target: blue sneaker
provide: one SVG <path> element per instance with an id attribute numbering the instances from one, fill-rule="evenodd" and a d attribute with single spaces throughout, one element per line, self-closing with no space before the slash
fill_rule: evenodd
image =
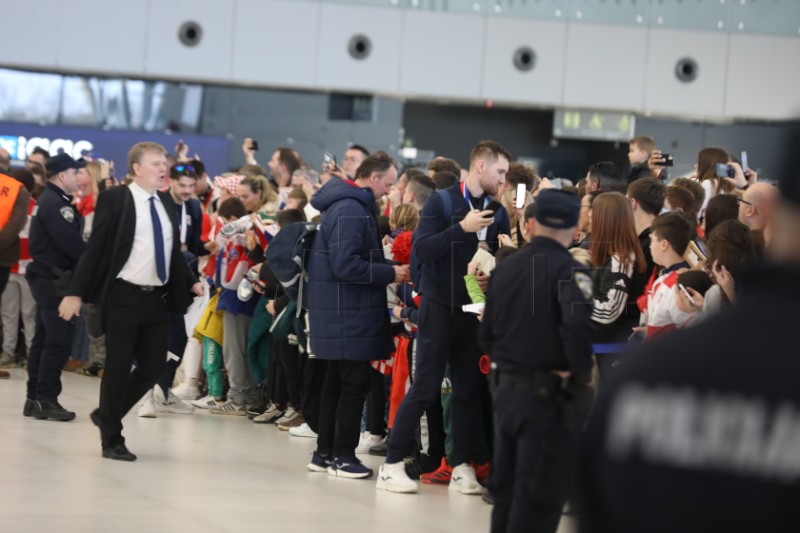
<path id="1" fill-rule="evenodd" d="M 333 463 L 333 458 L 329 455 L 324 455 L 314 450 L 312 457 L 311 462 L 308 463 L 307 468 L 309 471 L 316 472 L 326 472 Z"/>
<path id="2" fill-rule="evenodd" d="M 363 465 L 354 455 L 350 457 L 340 457 L 335 459 L 327 471 L 329 476 L 341 477 L 353 479 L 364 479 L 372 477 L 374 473 L 373 470 Z"/>

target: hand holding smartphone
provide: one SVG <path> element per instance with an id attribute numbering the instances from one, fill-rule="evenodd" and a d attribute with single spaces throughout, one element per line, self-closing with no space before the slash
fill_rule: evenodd
<path id="1" fill-rule="evenodd" d="M 524 183 L 519 183 L 517 187 L 515 202 L 515 209 L 521 209 L 524 207 L 526 199 L 527 191 L 526 187 Z"/>

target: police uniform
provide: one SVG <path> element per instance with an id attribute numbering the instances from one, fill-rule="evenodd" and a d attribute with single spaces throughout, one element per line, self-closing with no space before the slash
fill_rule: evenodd
<path id="1" fill-rule="evenodd" d="M 738 278 L 735 306 L 693 327 L 671 333 L 647 343 L 634 352 L 601 391 L 581 446 L 579 476 L 580 532 L 608 532 L 767 532 L 800 532 L 800 515 L 797 504 L 800 493 L 800 440 L 800 393 L 796 335 L 800 305 L 800 261 L 756 267 Z M 800 212 L 800 181 L 797 177 L 796 155 L 800 137 L 790 151 L 782 187 L 784 210 Z M 773 240 L 786 239 L 776 224 Z"/>
<path id="2" fill-rule="evenodd" d="M 562 244 L 547 237 L 535 236 L 529 245 L 505 258 L 497 267 L 491 277 L 480 335 L 481 345 L 491 358 L 493 367 L 492 381 L 494 398 L 494 449 L 490 485 L 495 505 L 492 517 L 492 533 L 527 531 L 555 532 L 568 494 L 578 430 L 591 402 L 592 347 L 592 283 L 590 277 Z M 537 198 L 536 220 L 539 225 L 559 229 L 576 227 L 579 208 L 579 198 L 562 191 L 548 189 Z M 562 379 L 554 371 L 570 372 L 570 378 Z"/>
<path id="3" fill-rule="evenodd" d="M 84 247 L 82 232 L 83 221 L 72 204 L 73 198 L 49 180 L 32 214 L 29 237 L 29 250 L 33 262 L 27 268 L 26 277 L 36 304 L 36 329 L 28 359 L 27 397 L 23 414 L 40 418 L 50 418 L 58 420 L 71 420 L 76 415 L 61 408 L 56 401 L 62 390 L 60 376 L 62 369 L 70 355 L 74 331 L 73 324 L 58 317 L 58 308 L 72 272 L 79 259 Z M 60 154 L 45 161 L 49 177 L 71 169 L 83 168 L 86 162 L 76 161 L 66 154 Z"/>

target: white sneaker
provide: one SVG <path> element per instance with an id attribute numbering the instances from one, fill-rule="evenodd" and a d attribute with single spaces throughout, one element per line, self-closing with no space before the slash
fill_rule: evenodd
<path id="1" fill-rule="evenodd" d="M 319 437 L 317 433 L 313 431 L 307 423 L 304 423 L 299 426 L 290 428 L 289 431 L 289 435 L 296 437 L 315 438 Z"/>
<path id="2" fill-rule="evenodd" d="M 153 396 L 153 392 L 151 389 L 144 397 L 140 405 L 137 413 L 139 417 L 151 418 L 155 418 L 157 417 L 155 405 Z"/>
<path id="3" fill-rule="evenodd" d="M 359 443 L 355 451 L 356 454 L 368 454 L 371 447 L 377 445 L 384 443 L 386 441 L 386 437 L 382 437 L 378 435 L 372 435 L 368 431 L 363 433 L 359 441 Z"/>
<path id="4" fill-rule="evenodd" d="M 418 487 L 417 483 L 410 479 L 405 470 L 405 463 L 401 461 L 393 464 L 384 464 L 380 466 L 377 480 L 376 489 L 392 492 L 401 493 L 414 493 L 418 491 Z"/>
<path id="5" fill-rule="evenodd" d="M 197 408 L 204 409 L 209 409 L 220 406 L 225 402 L 218 400 L 214 396 L 208 395 L 204 397 L 190 402 L 191 405 Z"/>
<path id="6" fill-rule="evenodd" d="M 184 382 L 179 385 L 171 390 L 171 393 L 176 397 L 182 400 L 195 400 L 201 397 L 201 393 L 197 385 L 193 383 Z"/>
<path id="7" fill-rule="evenodd" d="M 229 400 L 215 407 L 210 408 L 209 411 L 213 414 L 224 415 L 245 416 L 247 413 L 247 405 L 238 405 L 233 402 L 233 400 Z"/>
<path id="8" fill-rule="evenodd" d="M 154 402 L 155 407 L 157 412 L 167 412 L 177 414 L 192 414 L 194 411 L 194 407 L 184 402 L 170 392 L 168 394 L 168 398 L 164 401 L 157 399 Z"/>
<path id="9" fill-rule="evenodd" d="M 282 424 L 286 424 L 292 421 L 298 417 L 301 416 L 299 412 L 295 410 L 293 406 L 289 406 L 281 417 L 274 421 L 276 425 Z"/>
<path id="10" fill-rule="evenodd" d="M 478 483 L 474 469 L 468 462 L 457 466 L 453 470 L 449 486 L 449 490 L 464 494 L 475 495 L 483 494 L 486 490 Z"/>
<path id="11" fill-rule="evenodd" d="M 252 421 L 259 424 L 266 423 L 273 423 L 277 420 L 282 416 L 284 412 L 274 403 L 270 403 L 270 404 L 265 412 L 253 418 Z"/>

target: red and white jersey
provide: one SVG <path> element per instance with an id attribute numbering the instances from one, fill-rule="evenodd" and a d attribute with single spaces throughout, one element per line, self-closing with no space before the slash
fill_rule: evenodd
<path id="1" fill-rule="evenodd" d="M 32 215 L 32 213 L 36 205 L 36 201 L 32 197 L 29 203 L 26 223 L 19 235 L 20 239 L 20 258 L 18 262 L 11 266 L 10 271 L 12 273 L 25 274 L 27 265 L 32 261 L 29 251 L 29 232 Z"/>
<path id="2" fill-rule="evenodd" d="M 648 315 L 646 337 L 649 339 L 655 336 L 686 326 L 695 315 L 690 313 L 685 313 L 678 308 L 675 293 L 678 275 L 678 270 L 673 270 L 659 277 L 653 285 L 648 297 L 647 311 Z"/>

